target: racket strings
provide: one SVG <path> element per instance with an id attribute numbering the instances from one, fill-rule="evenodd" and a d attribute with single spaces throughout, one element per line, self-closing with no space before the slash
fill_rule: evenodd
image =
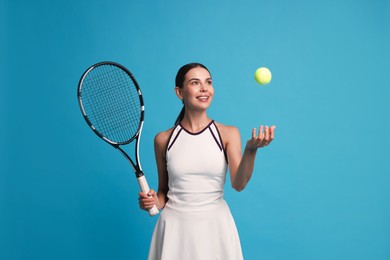
<path id="1" fill-rule="evenodd" d="M 103 132 L 113 132 L 123 136 L 126 131 L 117 131 L 124 126 L 133 126 L 132 121 L 134 122 L 133 113 L 139 111 L 132 111 L 132 113 L 128 113 L 132 107 L 128 105 L 137 101 L 132 98 L 129 91 L 122 91 L 130 89 L 126 86 L 129 84 L 133 85 L 131 81 L 130 82 L 126 81 L 127 75 L 125 78 L 123 73 L 113 77 L 113 71 L 109 71 L 105 73 L 103 78 L 99 77 L 100 82 L 105 84 L 100 84 L 104 88 L 97 88 L 101 102 L 95 102 L 94 107 L 100 106 L 105 109 L 94 110 L 95 117 L 100 119 L 98 122 Z M 127 127 L 123 130 L 130 130 L 133 134 L 136 130 L 132 130 Z M 135 123 L 138 124 L 138 120 L 136 119 Z M 119 139 L 128 139 L 123 137 Z M 112 88 L 112 86 L 116 86 L 116 88 Z M 97 98 L 96 101 L 100 101 Z"/>
<path id="2" fill-rule="evenodd" d="M 118 67 L 111 65 L 102 65 L 91 70 L 85 78 L 83 84 L 82 100 L 85 112 L 95 129 L 108 139 L 118 143 L 130 141 L 138 132 L 141 119 L 141 103 L 138 91 L 133 81 L 126 72 Z"/>
<path id="3" fill-rule="evenodd" d="M 108 91 L 99 91 L 99 99 L 93 99 L 94 102 L 90 108 L 94 108 L 91 110 L 94 119 L 90 119 L 96 121 L 94 124 L 96 129 L 109 139 L 117 141 L 125 141 L 130 139 L 134 134 L 137 130 L 135 125 L 139 122 L 134 122 L 134 119 L 132 119 L 132 114 L 126 113 L 129 111 L 127 104 L 128 100 L 125 100 L 126 95 L 119 95 L 118 92 Z M 113 84 L 111 81 L 109 84 Z"/>

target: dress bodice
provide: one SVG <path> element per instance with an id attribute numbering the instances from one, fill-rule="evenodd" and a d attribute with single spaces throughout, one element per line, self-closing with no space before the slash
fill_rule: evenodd
<path id="1" fill-rule="evenodd" d="M 214 122 L 212 120 L 204 129 L 197 133 L 192 133 L 187 130 L 180 124 L 175 127 L 168 142 L 166 153 L 168 176 L 168 201 L 166 206 L 181 210 L 191 209 L 192 210 L 196 209 L 200 210 L 209 208 L 216 204 L 223 199 L 223 188 L 226 180 L 227 162 L 223 143 L 219 132 Z"/>

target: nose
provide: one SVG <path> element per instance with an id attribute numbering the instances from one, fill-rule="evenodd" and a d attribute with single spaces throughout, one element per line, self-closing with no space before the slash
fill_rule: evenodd
<path id="1" fill-rule="evenodd" d="M 205 85 L 207 84 L 201 84 L 201 86 L 200 91 L 205 92 L 207 91 L 208 86 Z"/>

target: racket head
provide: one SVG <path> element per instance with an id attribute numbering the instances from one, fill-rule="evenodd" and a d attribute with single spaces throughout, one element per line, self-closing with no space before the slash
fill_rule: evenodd
<path id="1" fill-rule="evenodd" d="M 132 73 L 126 68 L 118 63 L 109 61 L 105 61 L 94 64 L 84 72 L 79 81 L 77 93 L 79 105 L 84 118 L 91 129 L 101 138 L 112 145 L 116 146 L 130 143 L 139 136 L 142 129 L 144 118 L 144 103 L 142 93 L 136 80 Z"/>

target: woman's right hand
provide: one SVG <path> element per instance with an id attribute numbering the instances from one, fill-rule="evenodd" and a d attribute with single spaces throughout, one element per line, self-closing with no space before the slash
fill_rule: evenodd
<path id="1" fill-rule="evenodd" d="M 155 205 L 157 205 L 158 199 L 156 192 L 154 190 L 150 190 L 147 194 L 142 192 L 139 192 L 139 204 L 140 208 L 144 210 L 148 210 L 152 208 Z"/>

